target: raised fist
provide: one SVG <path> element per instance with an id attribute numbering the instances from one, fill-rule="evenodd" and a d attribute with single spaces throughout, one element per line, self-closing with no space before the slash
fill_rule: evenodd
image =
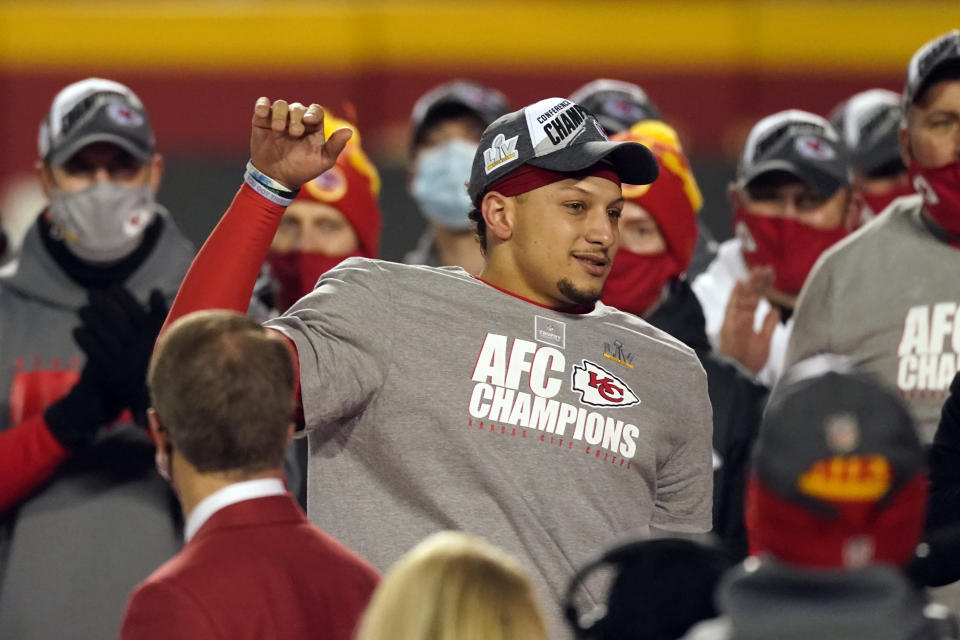
<path id="1" fill-rule="evenodd" d="M 261 97 L 256 101 L 252 122 L 250 149 L 253 165 L 263 173 L 293 190 L 324 172 L 333 166 L 352 134 L 348 128 L 339 129 L 326 138 L 323 125 L 324 121 L 323 109 L 315 103 L 307 107 L 297 102 L 290 104 L 283 100 L 270 101 L 267 97 Z"/>

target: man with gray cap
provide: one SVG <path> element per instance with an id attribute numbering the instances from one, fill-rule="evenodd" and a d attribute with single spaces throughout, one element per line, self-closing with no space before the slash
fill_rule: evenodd
<path id="1" fill-rule="evenodd" d="M 455 80 L 435 87 L 424 95 L 415 103 L 412 114 L 412 131 L 410 153 L 410 193 L 428 224 L 416 247 L 405 256 L 405 263 L 435 266 L 460 266 L 473 275 L 481 269 L 483 260 L 468 218 L 470 203 L 465 187 L 480 137 L 487 125 L 510 110 L 507 100 L 499 91 L 471 81 Z"/>
<path id="2" fill-rule="evenodd" d="M 0 601 L 1 638 L 103 638 L 117 635 L 128 591 L 179 548 L 178 511 L 169 489 L 153 469 L 154 448 L 145 430 L 146 367 L 167 306 L 191 259 L 192 249 L 154 198 L 163 167 L 143 103 L 126 86 L 107 80 L 90 78 L 68 86 L 57 94 L 40 128 L 38 171 L 50 203 L 25 238 L 14 273 L 0 280 Z"/>
<path id="3" fill-rule="evenodd" d="M 859 219 L 849 221 L 851 227 L 861 226 L 881 213 L 896 198 L 914 193 L 907 171 L 900 154 L 899 131 L 902 118 L 902 97 L 897 93 L 882 89 L 871 89 L 854 95 L 837 107 L 831 115 L 830 120 L 840 135 L 850 154 L 854 191 L 862 201 Z"/>
<path id="4" fill-rule="evenodd" d="M 772 114 L 757 123 L 748 136 L 735 179 L 727 191 L 734 213 L 734 238 L 721 244 L 716 260 L 692 285 L 705 313 L 708 338 L 718 351 L 738 361 L 766 386 L 772 386 L 781 372 L 791 325 L 791 315 L 799 292 L 818 255 L 848 233 L 844 222 L 855 210 L 845 149 L 832 125 L 821 117 L 797 109 Z"/>
<path id="5" fill-rule="evenodd" d="M 755 446 L 748 489 L 747 519 L 752 557 L 726 574 L 716 592 L 716 602 L 724 617 L 698 625 L 684 640 L 713 640 L 745 638 L 876 640 L 938 640 L 957 637 L 955 621 L 944 606 L 931 603 L 903 573 L 921 539 L 927 496 L 927 477 L 924 451 L 909 412 L 895 392 L 871 375 L 849 371 L 843 358 L 819 356 L 788 370 L 769 405 Z"/>
<path id="6" fill-rule="evenodd" d="M 931 442 L 960 359 L 960 317 L 957 313 L 957 284 L 960 280 L 960 107 L 960 31 L 953 30 L 920 47 L 909 63 L 904 94 L 904 119 L 900 134 L 901 155 L 917 195 L 897 199 L 883 216 L 826 252 L 814 269 L 800 297 L 787 356 L 788 365 L 820 352 L 834 352 L 850 356 L 858 368 L 877 374 L 899 391 L 915 414 L 923 441 Z"/>
<path id="7" fill-rule="evenodd" d="M 266 326 L 284 336 L 298 360 L 299 390 L 310 447 L 308 510 L 310 519 L 383 570 L 424 535 L 448 527 L 483 533 L 491 543 L 526 560 L 542 597 L 560 602 L 571 570 L 608 541 L 656 530 L 704 532 L 711 528 L 711 418 L 705 375 L 692 350 L 641 320 L 598 302 L 618 245 L 622 182 L 648 185 L 658 173 L 651 151 L 636 142 L 610 142 L 593 115 L 571 101 L 552 97 L 499 118 L 485 130 L 473 162 L 469 191 L 485 264 L 477 278 L 458 268 L 434 268 L 352 258 L 324 275 L 313 292 Z M 350 134 L 342 129 L 324 137 L 321 108 L 260 98 L 254 111 L 250 164 L 239 194 L 196 258 L 171 311 L 170 320 L 200 308 L 244 308 L 261 259 L 283 211 L 300 184 L 331 166 Z M 553 620 L 556 633 L 564 629 L 557 607 Z"/>

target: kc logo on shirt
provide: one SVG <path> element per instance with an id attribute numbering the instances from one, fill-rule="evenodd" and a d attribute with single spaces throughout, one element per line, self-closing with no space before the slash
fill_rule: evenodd
<path id="1" fill-rule="evenodd" d="M 571 383 L 572 389 L 580 394 L 581 403 L 597 407 L 623 407 L 637 404 L 641 401 L 628 386 L 618 377 L 592 362 L 583 360 L 581 365 L 575 365 L 572 372 Z"/>

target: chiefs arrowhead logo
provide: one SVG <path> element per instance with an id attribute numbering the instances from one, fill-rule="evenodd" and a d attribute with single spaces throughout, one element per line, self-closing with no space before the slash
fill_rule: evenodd
<path id="1" fill-rule="evenodd" d="M 795 147 L 798 153 L 804 157 L 816 160 L 825 161 L 833 160 L 836 156 L 836 152 L 831 144 L 824 140 L 812 135 L 799 136 L 795 141 Z"/>
<path id="2" fill-rule="evenodd" d="M 571 386 L 573 390 L 579 393 L 581 403 L 596 407 L 622 407 L 638 404 L 642 402 L 623 380 L 593 362 L 583 360 L 581 365 L 574 365 L 571 380 Z"/>

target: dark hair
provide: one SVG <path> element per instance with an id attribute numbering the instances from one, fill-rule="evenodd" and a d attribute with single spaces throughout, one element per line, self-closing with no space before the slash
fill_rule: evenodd
<path id="1" fill-rule="evenodd" d="M 476 111 L 465 105 L 455 102 L 447 102 L 432 107 L 425 118 L 414 128 L 411 144 L 411 156 L 415 155 L 424 143 L 430 131 L 441 123 L 453 120 L 464 120 L 476 129 L 476 136 L 478 141 L 486 127 L 484 120 Z"/>
<path id="2" fill-rule="evenodd" d="M 482 253 L 485 254 L 487 249 L 486 230 L 486 223 L 484 219 L 479 205 L 476 205 L 468 214 L 468 218 L 473 224 Z"/>
<path id="3" fill-rule="evenodd" d="M 254 321 L 236 312 L 220 311 L 204 311 L 191 314 L 177 321 L 158 341 L 148 376 L 152 404 L 168 432 L 172 445 L 200 472 L 236 471 L 251 474 L 282 466 L 288 431 L 293 415 L 294 371 L 292 357 L 282 339 L 269 333 Z"/>
<path id="4" fill-rule="evenodd" d="M 944 81 L 951 81 L 960 80 L 960 60 L 952 60 L 941 65 L 934 70 L 923 82 L 918 88 L 913 100 L 913 104 L 924 108 L 928 107 L 927 100 L 930 88 L 937 83 Z"/>

